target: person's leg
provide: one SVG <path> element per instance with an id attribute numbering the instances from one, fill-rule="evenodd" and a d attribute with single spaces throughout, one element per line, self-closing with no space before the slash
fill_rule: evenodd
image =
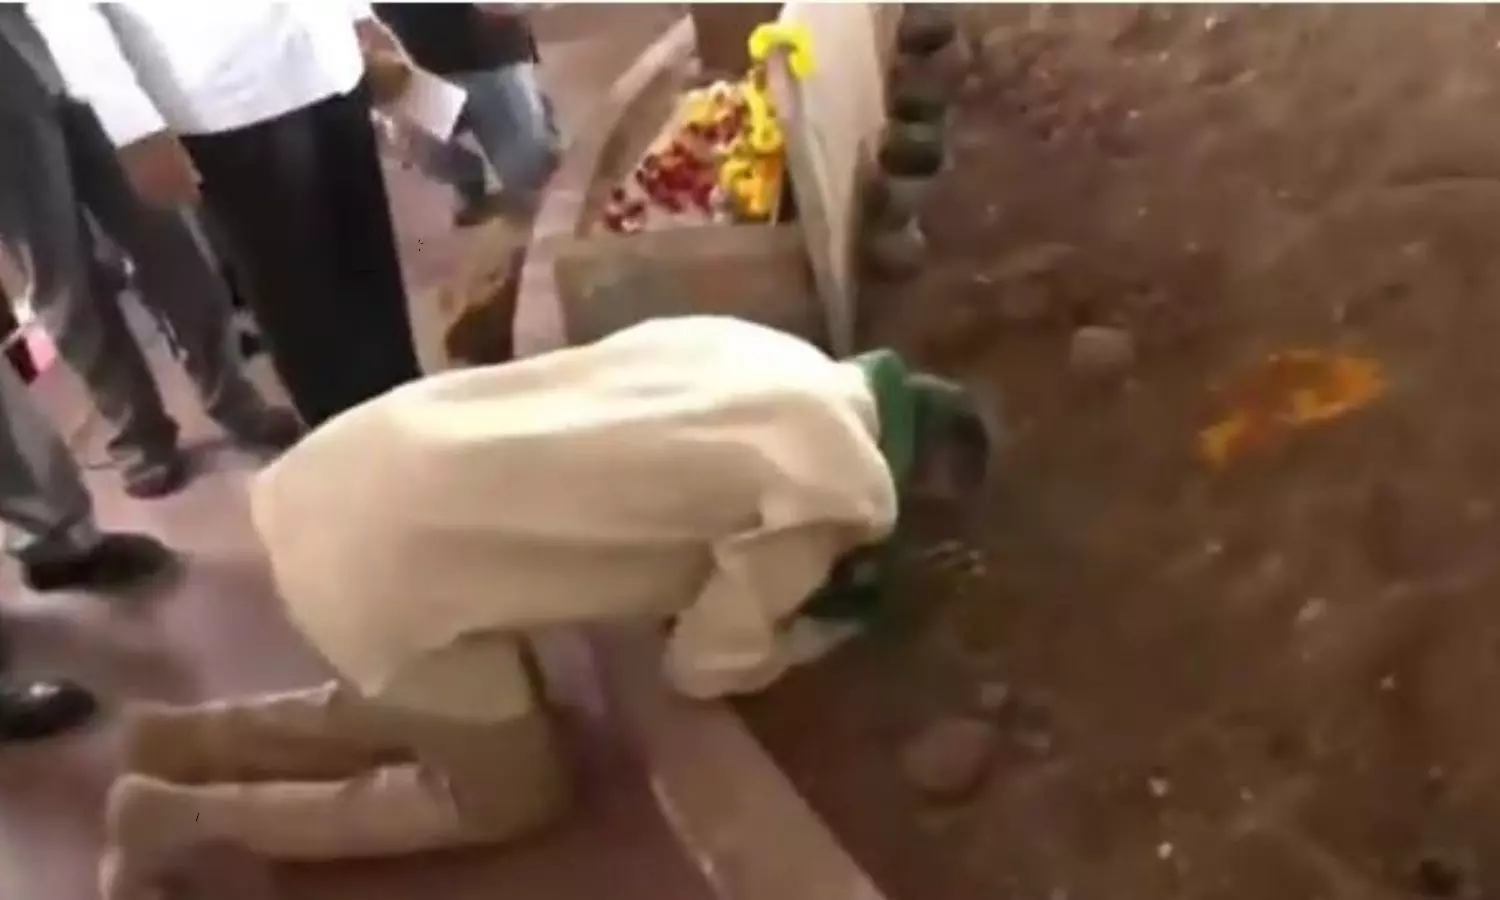
<path id="1" fill-rule="evenodd" d="M 203 178 L 204 198 L 243 270 L 252 306 L 276 368 L 304 419 L 312 426 L 421 375 L 413 347 L 406 299 L 368 107 L 361 94 L 333 98 L 247 129 L 185 139 Z"/>
<path id="2" fill-rule="evenodd" d="M 71 103 L 63 112 L 64 132 L 78 195 L 106 232 L 133 260 L 141 301 L 162 321 L 210 417 L 234 438 L 246 444 L 282 449 L 296 440 L 301 428 L 289 412 L 270 408 L 250 380 L 236 347 L 228 290 L 203 246 L 196 240 L 183 212 L 151 209 L 135 195 L 93 110 L 85 104 Z"/>
<path id="3" fill-rule="evenodd" d="M 93 518 L 92 504 L 79 467 L 51 423 L 37 408 L 28 389 L 8 366 L 0 370 L 0 519 L 7 525 L 6 548 L 10 554 L 26 564 L 78 557 L 88 553 L 101 540 Z"/>
<path id="4" fill-rule="evenodd" d="M 159 709 L 142 719 L 138 710 L 127 718 L 125 772 L 110 788 L 105 817 L 106 849 L 99 868 L 102 900 L 142 900 L 159 897 L 209 845 L 228 844 L 267 860 L 314 861 L 397 855 L 471 844 L 441 773 L 417 763 L 407 746 L 408 736 L 379 727 L 362 711 L 365 701 L 349 689 L 334 685 L 311 691 L 171 710 Z"/>
<path id="5" fill-rule="evenodd" d="M 111 789 L 106 824 L 109 849 L 100 876 L 105 900 L 128 900 L 149 895 L 149 888 L 207 843 L 230 843 L 269 860 L 319 861 L 386 856 L 501 842 L 529 833 L 553 821 L 567 809 L 572 785 L 549 711 L 539 703 L 534 676 L 513 637 L 497 633 L 460 642 L 407 670 L 377 702 L 334 686 L 303 694 L 182 709 L 156 721 L 147 740 L 134 716 L 127 740 L 126 773 Z M 423 713 L 403 705 L 421 697 Z M 194 746 L 195 760 L 182 758 Z"/>
<path id="6" fill-rule="evenodd" d="M 99 287 L 101 297 L 117 297 L 131 287 L 133 266 L 121 248 L 110 239 L 99 227 L 96 220 L 85 215 L 94 249 L 89 263 L 95 268 L 91 276 L 93 284 Z"/>
<path id="7" fill-rule="evenodd" d="M 123 770 L 170 782 L 187 785 L 292 779 L 309 780 L 339 779 L 385 763 L 411 761 L 411 755 L 394 752 L 389 744 L 344 727 L 347 706 L 361 701 L 345 687 L 334 681 L 316 688 L 187 706 L 136 703 L 124 710 Z"/>
<path id="8" fill-rule="evenodd" d="M 0 176 L 18 208 L 19 237 L 29 248 L 33 306 L 46 324 L 64 361 L 80 375 L 98 409 L 116 430 L 109 444 L 111 454 L 121 465 L 128 492 L 136 496 L 161 496 L 181 486 L 185 472 L 176 446 L 177 426 L 166 413 L 151 372 L 115 298 L 100 296 L 91 280 L 99 268 L 94 265 L 91 235 L 76 197 L 68 150 L 59 116 L 52 111 L 7 116 L 0 124 L 5 137 L 0 143 Z"/>
<path id="9" fill-rule="evenodd" d="M 499 178 L 506 194 L 525 207 L 531 207 L 556 165 L 560 142 L 549 103 L 541 89 L 535 63 L 519 63 L 492 71 L 464 73 L 453 79 L 469 93 L 466 112 L 470 126 Z"/>
<path id="10" fill-rule="evenodd" d="M 469 224 L 465 216 L 482 208 L 488 196 L 485 162 L 455 139 L 444 142 L 419 129 L 408 128 L 404 139 L 411 150 L 411 159 L 421 173 L 434 180 L 449 186 L 454 190 L 458 203 L 456 219 L 460 225 Z"/>
<path id="11" fill-rule="evenodd" d="M 205 244 L 218 269 L 220 276 L 228 287 L 237 347 L 243 361 L 248 362 L 259 356 L 264 350 L 260 335 L 260 330 L 246 296 L 247 289 L 237 263 L 233 259 L 228 243 L 221 230 L 207 210 L 199 206 L 192 215 L 191 220 L 196 225 L 200 241 Z"/>
<path id="12" fill-rule="evenodd" d="M 50 422 L 38 411 L 27 387 L 9 365 L 0 365 L 0 519 L 6 526 L 6 550 L 22 563 L 24 580 L 35 590 L 92 589 L 123 588 L 163 570 L 172 557 L 156 540 L 140 535 L 99 533 L 93 517 L 91 500 L 76 462 Z"/>

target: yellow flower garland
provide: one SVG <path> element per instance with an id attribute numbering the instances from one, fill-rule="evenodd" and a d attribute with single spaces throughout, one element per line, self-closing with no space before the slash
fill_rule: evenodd
<path id="1" fill-rule="evenodd" d="M 784 152 L 785 140 L 766 81 L 765 64 L 773 52 L 784 51 L 793 77 L 801 79 L 812 71 L 810 36 L 802 26 L 773 22 L 759 25 L 747 39 L 751 68 L 739 86 L 745 113 L 744 125 L 719 168 L 719 184 L 729 196 L 740 215 L 752 220 L 764 221 L 773 214 L 782 192 L 785 172 Z"/>
<path id="2" fill-rule="evenodd" d="M 813 69 L 809 35 L 804 27 L 773 22 L 759 25 L 747 39 L 751 66 L 741 79 L 689 91 L 680 99 L 679 128 L 657 141 L 647 155 L 650 167 L 636 170 L 636 178 L 651 200 L 676 213 L 695 201 L 708 209 L 706 199 L 679 184 L 667 184 L 665 200 L 652 194 L 661 188 L 661 170 L 670 170 L 678 183 L 685 168 L 691 182 L 691 172 L 700 164 L 722 200 L 740 220 L 767 221 L 775 215 L 785 180 L 785 140 L 768 87 L 766 64 L 772 53 L 784 52 L 792 77 L 800 79 Z M 629 207 L 622 202 L 622 207 L 613 213 L 618 231 L 647 207 L 644 203 Z"/>

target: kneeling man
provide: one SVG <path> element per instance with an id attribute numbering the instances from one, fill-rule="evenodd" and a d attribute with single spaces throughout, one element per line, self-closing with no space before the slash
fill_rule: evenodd
<path id="1" fill-rule="evenodd" d="M 151 897 L 174 862 L 207 842 L 230 842 L 270 859 L 315 860 L 391 855 L 505 840 L 550 820 L 565 806 L 568 781 L 521 644 L 534 628 L 636 619 L 669 621 L 663 672 L 674 689 L 692 698 L 711 698 L 759 691 L 794 665 L 819 656 L 853 630 L 827 614 L 850 611 L 849 563 L 887 542 L 904 500 L 922 493 L 975 491 L 990 452 L 985 419 L 957 386 L 909 370 L 890 350 L 836 362 L 802 339 L 728 317 L 652 320 L 590 345 L 510 364 L 447 373 L 399 388 L 328 421 L 257 477 L 251 509 L 290 620 L 337 672 L 339 680 L 309 692 L 184 708 L 137 710 L 129 721 L 127 770 L 110 793 L 104 900 Z"/>

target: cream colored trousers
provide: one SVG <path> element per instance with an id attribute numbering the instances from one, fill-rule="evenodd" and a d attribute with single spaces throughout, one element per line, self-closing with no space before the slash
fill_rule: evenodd
<path id="1" fill-rule="evenodd" d="M 315 861 L 389 856 L 507 841 L 551 822 L 567 808 L 572 784 L 558 750 L 553 724 L 533 685 L 527 707 L 518 714 L 513 698 L 504 702 L 505 715 L 484 716 L 525 657 L 510 638 L 497 636 L 458 644 L 411 677 L 438 681 L 451 691 L 449 708 L 435 714 L 368 700 L 336 682 L 305 691 L 187 707 L 141 708 L 126 714 L 126 771 L 111 789 L 107 813 L 107 847 L 100 874 L 103 900 L 156 900 L 180 896 L 171 892 L 174 871 L 210 844 L 230 844 L 269 860 Z"/>

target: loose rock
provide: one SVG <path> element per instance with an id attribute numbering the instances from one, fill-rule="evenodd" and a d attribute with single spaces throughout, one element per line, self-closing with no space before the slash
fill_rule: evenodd
<path id="1" fill-rule="evenodd" d="M 1464 869 L 1451 860 L 1438 855 L 1429 854 L 1418 859 L 1413 868 L 1412 875 L 1413 887 L 1420 896 L 1435 898 L 1448 898 L 1458 896 L 1463 890 L 1466 880 Z"/>
<path id="2" fill-rule="evenodd" d="M 999 716 L 1009 711 L 1013 707 L 1014 696 L 1009 684 L 999 681 L 993 681 L 981 685 L 978 692 L 977 705 L 980 712 L 986 716 L 993 717 Z"/>
<path id="3" fill-rule="evenodd" d="M 895 228 L 875 227 L 866 232 L 864 239 L 865 260 L 872 274 L 886 281 L 903 281 L 915 277 L 924 267 L 927 255 L 927 239 L 914 219 L 903 225 Z"/>
<path id="4" fill-rule="evenodd" d="M 1000 318 L 1007 322 L 1021 324 L 1041 322 L 1049 318 L 1057 305 L 1052 294 L 1043 285 L 1033 282 L 1025 282 L 1007 286 L 1000 294 L 996 309 Z"/>
<path id="5" fill-rule="evenodd" d="M 1069 359 L 1070 366 L 1076 374 L 1093 378 L 1112 378 L 1121 376 L 1134 366 L 1136 358 L 1135 338 L 1126 329 L 1104 326 L 1086 326 L 1075 330 L 1070 344 Z"/>
<path id="6" fill-rule="evenodd" d="M 1001 259 L 984 273 L 984 277 L 998 283 L 1003 283 L 1026 279 L 1051 273 L 1063 267 L 1077 257 L 1077 249 L 1071 245 L 1059 243 L 1044 243 L 1027 246 L 1011 253 Z"/>
<path id="7" fill-rule="evenodd" d="M 930 723 L 908 742 L 901 752 L 901 768 L 908 783 L 931 799 L 951 802 L 964 800 L 977 789 L 988 772 L 996 750 L 999 734 L 997 727 L 992 723 L 974 717 L 951 717 Z"/>

